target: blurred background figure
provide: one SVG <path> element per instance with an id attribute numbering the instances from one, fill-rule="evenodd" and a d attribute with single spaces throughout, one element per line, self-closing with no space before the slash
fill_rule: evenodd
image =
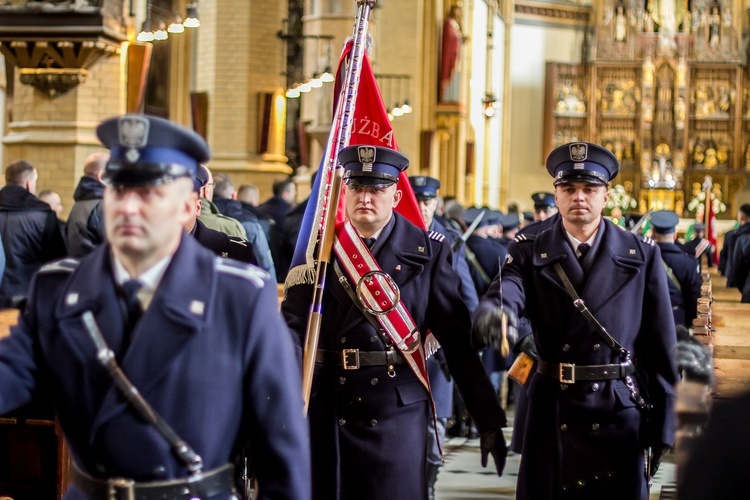
<path id="1" fill-rule="evenodd" d="M 108 153 L 97 152 L 88 156 L 84 165 L 83 174 L 76 187 L 73 197 L 75 202 L 69 214 L 66 228 L 69 256 L 76 258 L 83 257 L 104 241 L 104 231 L 101 204 L 105 187 L 102 181 L 102 175 L 110 157 Z"/>

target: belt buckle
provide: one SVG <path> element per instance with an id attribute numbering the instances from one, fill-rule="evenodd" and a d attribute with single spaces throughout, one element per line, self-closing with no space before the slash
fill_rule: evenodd
<path id="1" fill-rule="evenodd" d="M 575 384 L 575 364 L 567 363 L 559 363 L 559 382 L 566 384 Z M 569 370 L 569 376 L 566 376 L 566 370 Z"/>
<path id="2" fill-rule="evenodd" d="M 342 352 L 342 364 L 344 370 L 356 370 L 360 368 L 359 349 L 344 349 Z"/>
<path id="3" fill-rule="evenodd" d="M 119 478 L 112 478 L 106 481 L 108 489 L 107 496 L 108 500 L 135 500 L 135 483 L 133 479 Z"/>

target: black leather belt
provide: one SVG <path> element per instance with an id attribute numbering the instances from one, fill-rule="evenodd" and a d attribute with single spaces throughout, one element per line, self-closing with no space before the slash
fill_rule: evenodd
<path id="1" fill-rule="evenodd" d="M 537 371 L 542 374 L 547 375 L 558 380 L 562 383 L 568 384 L 572 384 L 578 381 L 605 380 L 622 378 L 635 372 L 635 368 L 631 361 L 627 361 L 619 364 L 595 365 L 578 365 L 567 363 L 549 363 L 542 360 L 538 360 Z"/>
<path id="2" fill-rule="evenodd" d="M 229 494 L 235 492 L 232 464 L 226 464 L 213 470 L 190 477 L 172 480 L 139 482 L 124 478 L 96 479 L 79 470 L 77 467 L 73 467 L 72 482 L 90 500 L 152 500 L 206 498 L 225 493 Z"/>
<path id="3" fill-rule="evenodd" d="M 361 351 L 358 349 L 345 349 L 341 351 L 332 351 L 319 349 L 316 354 L 316 362 L 341 366 L 346 370 L 355 370 L 365 366 L 388 366 L 398 364 L 405 364 L 404 360 L 397 351 Z"/>

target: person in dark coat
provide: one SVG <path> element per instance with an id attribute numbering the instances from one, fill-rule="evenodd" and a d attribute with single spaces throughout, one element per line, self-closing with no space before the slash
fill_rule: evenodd
<path id="1" fill-rule="evenodd" d="M 496 238 L 490 236 L 491 228 L 498 225 L 502 216 L 501 212 L 488 209 L 480 209 L 472 207 L 464 212 L 463 220 L 469 226 L 479 214 L 485 212 L 481 220 L 466 242 L 469 268 L 478 296 L 483 296 L 487 291 L 492 280 L 498 274 L 501 262 L 504 262 L 507 255 L 507 249 L 498 242 Z"/>
<path id="2" fill-rule="evenodd" d="M 97 246 L 103 242 L 105 237 L 101 214 L 101 201 L 103 197 L 105 187 L 101 179 L 110 154 L 100 152 L 89 155 L 85 162 L 83 173 L 75 190 L 73 196 L 75 202 L 70 212 L 67 222 L 68 255 L 77 259 L 89 253 Z"/>
<path id="3" fill-rule="evenodd" d="M 541 191 L 543 192 L 536 192 L 531 195 L 532 200 L 534 204 L 534 220 L 539 221 L 543 221 L 558 213 L 558 210 L 555 202 L 555 198 L 553 193 Z"/>
<path id="4" fill-rule="evenodd" d="M 660 249 L 665 270 L 667 274 L 669 290 L 675 325 L 682 325 L 688 328 L 692 325 L 692 320 L 697 317 L 697 301 L 701 293 L 701 281 L 698 261 L 675 244 L 675 232 L 680 218 L 675 212 L 664 210 L 651 213 L 651 224 L 653 231 L 653 238 Z"/>
<path id="5" fill-rule="evenodd" d="M 743 204 L 740 208 L 737 215 L 737 223 L 736 228 L 725 233 L 724 242 L 720 256 L 719 268 L 727 279 L 726 287 L 736 287 L 735 280 L 736 274 L 733 268 L 734 250 L 737 236 L 744 225 L 750 222 L 750 204 Z M 750 229 L 749 227 L 741 231 L 744 233 Z M 741 279 L 744 281 L 744 275 Z"/>
<path id="6" fill-rule="evenodd" d="M 273 182 L 273 196 L 257 207 L 262 212 L 273 219 L 274 223 L 271 229 L 270 243 L 278 283 L 284 283 L 286 278 L 294 251 L 294 245 L 285 244 L 285 223 L 287 214 L 292 208 L 296 200 L 296 185 L 290 177 Z"/>
<path id="7" fill-rule="evenodd" d="M 736 287 L 742 294 L 741 303 L 750 303 L 750 281 L 748 278 L 750 274 L 750 213 L 746 217 L 741 209 L 740 214 L 740 227 L 736 230 L 733 240 L 733 247 L 729 269 L 727 273 L 727 286 Z"/>
<path id="8" fill-rule="evenodd" d="M 352 146 L 341 151 L 338 158 L 344 169 L 344 195 L 348 221 L 336 226 L 335 260 L 328 268 L 327 285 L 323 295 L 321 328 L 309 407 L 313 463 L 313 498 L 323 500 L 424 500 L 428 494 L 425 472 L 428 421 L 433 418 L 422 354 L 424 336 L 429 331 L 439 341 L 451 373 L 481 433 L 480 442 L 484 466 L 489 453 L 493 455 L 498 474 L 502 474 L 507 450 L 501 429 L 507 421 L 470 340 L 470 314 L 459 293 L 459 278 L 450 264 L 450 248 L 444 236 L 418 228 L 393 210 L 402 196 L 396 185 L 399 173 L 408 166 L 408 159 L 392 149 L 373 146 Z M 393 315 L 387 313 L 379 320 L 365 315 L 363 299 L 374 312 L 385 312 L 380 301 L 374 305 L 368 298 L 381 294 L 361 290 L 375 283 L 356 275 L 377 268 L 388 274 L 401 292 Z M 290 286 L 281 309 L 290 327 L 304 340 L 313 290 L 313 283 Z M 407 336 L 409 353 L 397 348 L 400 336 Z M 390 326 L 409 316 L 404 329 Z M 391 291 L 382 296 L 388 306 Z"/>
<path id="9" fill-rule="evenodd" d="M 471 313 L 477 307 L 478 299 L 465 257 L 465 249 L 463 244 L 455 244 L 463 236 L 452 228 L 447 228 L 435 217 L 438 201 L 438 191 L 441 184 L 439 179 L 427 176 L 410 176 L 409 180 L 420 207 L 420 211 L 428 231 L 445 237 L 452 250 L 452 266 L 460 278 L 460 287 L 461 297 Z M 444 351 L 440 348 L 427 361 L 427 368 L 437 416 L 437 434 L 433 423 L 428 430 L 428 442 L 432 441 L 432 446 L 428 445 L 427 464 L 428 499 L 433 500 L 435 496 L 435 485 L 438 473 L 443 464 L 440 448 L 444 442 L 448 419 L 453 415 L 453 399 L 454 387 L 453 378 L 450 373 Z"/>
<path id="10" fill-rule="evenodd" d="M 601 216 L 609 194 L 607 185 L 620 169 L 616 158 L 604 147 L 587 143 L 570 143 L 552 150 L 545 163 L 554 180 L 556 200 L 561 217 L 554 226 L 537 234 L 520 235 L 509 246 L 509 256 L 503 268 L 502 280 L 495 280 L 475 312 L 476 339 L 491 345 L 500 341 L 499 320 L 504 312 L 513 326 L 520 315 L 530 320 L 539 360 L 527 394 L 529 403 L 517 490 L 518 499 L 648 499 L 647 476 L 652 476 L 674 439 L 674 386 L 678 377 L 671 353 L 676 343 L 676 333 L 660 251 L 654 242 L 623 231 Z M 578 310 L 562 276 L 610 336 L 604 334 Z M 646 393 L 652 406 L 646 422 L 639 403 Z M 650 470 L 645 474 L 644 449 L 649 451 Z M 635 377 L 636 365 L 643 376 Z"/>
<path id="11" fill-rule="evenodd" d="M 6 185 L 0 192 L 0 231 L 6 259 L 6 267 L 0 285 L 0 294 L 6 306 L 19 302 L 27 293 L 33 274 L 40 269 L 43 264 L 66 256 L 67 252 L 56 214 L 47 203 L 41 201 L 34 195 L 38 176 L 36 168 L 27 161 L 21 160 L 7 166 L 5 170 Z"/>
<path id="12" fill-rule="evenodd" d="M 273 280 L 276 280 L 275 270 L 270 249 L 266 235 L 256 216 L 250 211 L 242 207 L 242 203 L 237 200 L 233 182 L 229 176 L 223 173 L 219 173 L 214 176 L 214 189 L 213 202 L 221 213 L 221 214 L 238 220 L 246 231 L 247 239 L 254 253 L 254 263 L 270 274 Z"/>
<path id="13" fill-rule="evenodd" d="M 68 259 L 49 264 L 35 276 L 27 307 L 9 336 L 0 341 L 0 416 L 43 394 L 50 394 L 74 464 L 67 500 L 102 498 L 180 498 L 197 497 L 214 500 L 233 498 L 234 480 L 229 462 L 240 445 L 249 442 L 253 451 L 252 461 L 259 486 L 259 499 L 309 499 L 310 474 L 308 435 L 292 338 L 277 310 L 277 287 L 261 269 L 214 256 L 185 233 L 182 226 L 195 210 L 196 198 L 192 180 L 200 162 L 208 161 L 208 148 L 201 136 L 164 120 L 143 115 L 127 115 L 102 122 L 97 129 L 98 138 L 113 152 L 105 174 L 104 212 L 107 241 L 81 260 Z M 184 443 L 201 458 L 178 455 L 177 448 L 128 402 L 102 362 L 116 362 L 143 398 Z M 103 349 L 96 344 L 89 321 L 98 324 Z"/>
<path id="14" fill-rule="evenodd" d="M 696 223 L 693 225 L 694 237 L 682 245 L 683 250 L 695 256 L 700 264 L 705 256 L 706 259 L 706 266 L 711 269 L 714 265 L 714 254 L 715 248 L 705 236 L 706 226 L 702 223 Z"/>

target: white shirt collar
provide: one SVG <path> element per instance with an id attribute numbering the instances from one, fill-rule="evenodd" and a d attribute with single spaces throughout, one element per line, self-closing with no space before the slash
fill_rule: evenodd
<path id="1" fill-rule="evenodd" d="M 566 231 L 566 234 L 574 250 L 576 257 L 580 257 L 580 253 L 578 250 L 578 246 L 582 243 L 588 243 L 592 248 L 594 243 L 596 236 L 598 232 L 598 227 L 587 241 L 582 242 L 573 236 L 573 235 Z"/>
<path id="2" fill-rule="evenodd" d="M 137 296 L 144 310 L 147 309 L 173 255 L 169 255 L 160 260 L 150 268 L 139 276 L 137 280 L 142 284 L 142 288 L 138 291 Z M 127 281 L 133 279 L 118 259 L 113 254 L 112 259 L 116 284 L 121 286 Z"/>

